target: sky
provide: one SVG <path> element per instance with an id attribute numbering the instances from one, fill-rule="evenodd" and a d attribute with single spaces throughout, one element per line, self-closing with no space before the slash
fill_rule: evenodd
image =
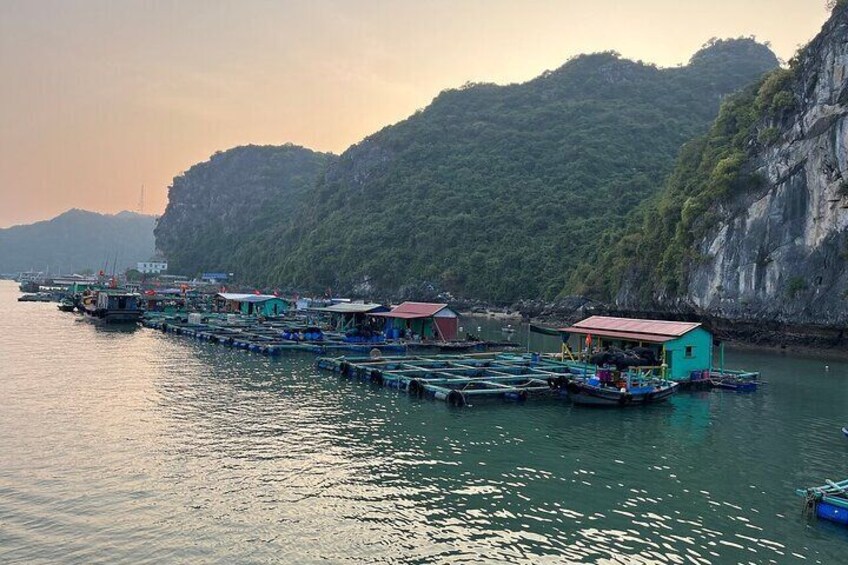
<path id="1" fill-rule="evenodd" d="M 364 137 L 425 107 L 440 91 L 474 81 L 504 84 L 526 81 L 580 53 L 615 49 L 626 57 L 667 66 L 682 64 L 710 37 L 754 36 L 770 43 L 779 57 L 787 61 L 799 46 L 813 38 L 828 17 L 822 0 L 181 0 L 0 0 L 0 227 L 46 219 L 73 207 L 108 213 L 128 210 L 162 214 L 172 178 L 219 150 L 246 144 L 295 144 L 338 154 Z"/>

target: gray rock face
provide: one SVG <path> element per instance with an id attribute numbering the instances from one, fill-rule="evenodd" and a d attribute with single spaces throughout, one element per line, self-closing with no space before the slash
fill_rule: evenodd
<path id="1" fill-rule="evenodd" d="M 792 324 L 848 326 L 848 119 L 848 9 L 840 7 L 821 33 L 800 56 L 794 81 L 795 110 L 777 124 L 766 124 L 777 128 L 780 134 L 777 142 L 759 151 L 748 164 L 765 182 L 761 190 L 737 196 L 722 209 L 723 218 L 697 246 L 703 260 L 691 269 L 685 301 L 697 311 L 731 320 L 769 320 Z"/>

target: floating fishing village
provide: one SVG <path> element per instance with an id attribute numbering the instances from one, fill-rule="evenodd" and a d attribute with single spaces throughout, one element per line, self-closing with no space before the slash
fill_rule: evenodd
<path id="1" fill-rule="evenodd" d="M 269 357 L 296 354 L 315 356 L 315 366 L 324 374 L 396 390 L 400 393 L 441 402 L 455 408 L 483 408 L 492 402 L 521 403 L 546 400 L 584 406 L 617 409 L 642 407 L 671 401 L 675 395 L 708 390 L 755 394 L 766 384 L 757 370 L 733 370 L 724 367 L 724 348 L 701 323 L 608 317 L 593 315 L 562 328 L 543 327 L 529 322 L 517 329 L 510 324 L 503 326 L 504 341 L 484 340 L 463 329 L 459 314 L 446 303 L 404 302 L 393 306 L 335 298 L 310 299 L 252 292 L 230 292 L 215 282 L 183 281 L 177 286 L 125 284 L 101 278 L 56 279 L 42 285 L 26 280 L 20 289 L 36 292 L 22 295 L 20 301 L 58 301 L 59 311 L 78 314 L 96 324 L 137 325 L 181 339 L 189 339 Z M 811 515 L 848 526 L 848 481 L 829 481 L 825 486 L 797 489 Z M 530 333 L 558 338 L 561 351 L 544 353 L 529 351 Z M 509 339 L 520 332 L 527 333 L 527 347 Z M 841 430 L 848 440 L 848 427 Z"/>
<path id="2" fill-rule="evenodd" d="M 0 173 L 0 353 L 0 563 L 271 563 L 709 565 L 848 564 L 848 0 L 748 2 L 479 2 L 122 2 L 66 0 L 59 2 L 0 2 L 3 77 Z"/>

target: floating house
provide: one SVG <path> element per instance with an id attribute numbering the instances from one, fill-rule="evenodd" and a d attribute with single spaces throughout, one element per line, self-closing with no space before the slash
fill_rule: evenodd
<path id="1" fill-rule="evenodd" d="M 452 341 L 457 339 L 459 315 L 444 304 L 413 302 L 404 302 L 388 312 L 370 314 L 374 317 L 386 318 L 386 336 L 391 339 L 395 339 L 411 335 L 420 339 L 444 341 Z"/>
<path id="2" fill-rule="evenodd" d="M 269 317 L 282 315 L 288 311 L 289 307 L 288 301 L 275 295 L 255 294 L 227 293 L 217 293 L 216 300 L 219 311 L 230 313 L 238 313 L 246 315 L 253 315 Z"/>
<path id="3" fill-rule="evenodd" d="M 346 303 L 342 302 L 326 307 L 317 309 L 319 311 L 329 313 L 331 317 L 333 328 L 338 331 L 345 331 L 357 328 L 361 328 L 367 324 L 369 315 L 380 313 L 386 313 L 390 309 L 380 304 L 372 303 Z"/>
<path id="4" fill-rule="evenodd" d="M 150 312 L 162 312 L 172 314 L 186 309 L 187 300 L 185 295 L 178 289 L 169 289 L 159 290 L 149 289 L 143 293 L 141 300 L 144 306 L 145 311 Z"/>
<path id="5" fill-rule="evenodd" d="M 636 347 L 646 347 L 652 349 L 660 360 L 667 366 L 666 373 L 667 377 L 674 380 L 688 379 L 695 373 L 702 373 L 711 369 L 713 353 L 713 339 L 711 334 L 698 323 L 593 316 L 561 330 L 564 343 L 570 335 L 579 336 L 578 350 L 600 351 L 609 346 L 625 349 Z"/>

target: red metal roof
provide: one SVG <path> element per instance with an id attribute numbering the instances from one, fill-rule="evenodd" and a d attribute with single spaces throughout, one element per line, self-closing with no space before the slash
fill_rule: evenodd
<path id="1" fill-rule="evenodd" d="M 426 303 L 416 302 L 404 302 L 388 312 L 372 314 L 375 316 L 387 317 L 391 318 L 410 319 L 425 318 L 433 316 L 447 307 L 447 304 Z"/>
<path id="2" fill-rule="evenodd" d="M 647 343 L 664 343 L 676 339 L 675 337 L 663 336 L 652 334 L 646 334 L 623 332 L 618 332 L 606 330 L 592 331 L 588 331 L 582 328 L 575 327 L 561 328 L 559 331 L 566 333 L 591 334 L 592 336 L 616 339 L 620 339 L 628 341 L 639 341 Z"/>
<path id="3" fill-rule="evenodd" d="M 559 331 L 570 333 L 590 334 L 596 336 L 656 343 L 663 343 L 679 337 L 700 326 L 700 323 L 606 317 L 602 316 L 593 316 L 568 328 L 564 328 Z"/>

